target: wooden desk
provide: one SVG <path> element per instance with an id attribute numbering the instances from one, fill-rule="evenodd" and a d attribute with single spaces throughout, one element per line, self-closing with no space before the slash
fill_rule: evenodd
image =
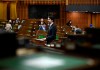
<path id="1" fill-rule="evenodd" d="M 36 43 L 34 44 L 45 46 L 46 42 L 47 41 L 43 41 L 37 40 L 35 37 L 33 40 L 32 38 L 32 43 Z"/>

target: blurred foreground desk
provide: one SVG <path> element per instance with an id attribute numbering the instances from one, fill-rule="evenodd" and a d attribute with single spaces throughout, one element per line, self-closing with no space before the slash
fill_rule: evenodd
<path id="1" fill-rule="evenodd" d="M 91 68 L 92 68 L 96 65 L 96 61 L 94 59 L 79 57 L 69 55 L 62 53 L 56 53 L 58 52 L 54 53 L 53 51 L 49 51 L 45 49 L 44 51 L 38 52 L 35 53 L 30 55 L 24 56 L 19 56 L 11 58 L 5 59 L 1 59 L 0 62 L 0 68 L 1 68 L 0 70 L 91 70 Z"/>
<path id="2" fill-rule="evenodd" d="M 38 39 L 34 38 L 34 40 L 33 38 L 31 42 L 34 44 L 46 47 L 49 47 L 57 49 L 62 49 L 61 44 L 61 40 L 59 39 L 60 40 L 55 40 L 50 43 L 51 44 L 46 44 L 46 41 L 43 41 L 43 39 Z M 63 46 L 63 48 L 64 48 L 64 47 Z"/>

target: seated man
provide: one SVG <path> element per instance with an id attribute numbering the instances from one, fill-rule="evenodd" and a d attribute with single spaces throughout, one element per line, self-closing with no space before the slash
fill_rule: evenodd
<path id="1" fill-rule="evenodd" d="M 12 32 L 12 27 L 10 23 L 7 23 L 5 27 L 5 30 L 8 32 Z"/>

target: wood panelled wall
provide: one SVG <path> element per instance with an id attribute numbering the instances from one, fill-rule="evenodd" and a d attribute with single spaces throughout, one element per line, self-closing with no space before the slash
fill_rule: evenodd
<path id="1" fill-rule="evenodd" d="M 70 19 L 72 21 L 72 25 L 76 26 L 77 24 L 78 27 L 83 28 L 87 27 L 90 20 L 91 19 L 88 19 L 90 14 L 88 13 L 84 13 L 72 12 L 68 12 L 66 15 L 66 17 L 67 23 Z"/>
<path id="2" fill-rule="evenodd" d="M 24 2 L 20 3 L 17 3 L 17 17 L 21 19 L 28 19 L 28 5 L 23 3 Z"/>
<path id="3" fill-rule="evenodd" d="M 100 18 L 100 13 L 91 13 L 93 12 L 89 13 L 87 13 L 83 12 L 85 13 L 81 12 L 83 13 L 77 12 L 66 12 L 66 16 L 67 22 L 70 20 L 72 20 L 73 25 L 77 25 L 81 28 L 89 27 L 90 22 L 91 23 L 96 27 L 100 27 L 100 20 L 99 22 Z M 100 5 L 100 0 L 68 0 L 68 5 Z"/>
<path id="4" fill-rule="evenodd" d="M 34 5 L 66 5 L 66 0 L 18 0 L 17 7 L 17 13 L 18 15 L 17 16 L 21 19 L 28 19 L 28 6 L 29 4 Z M 64 16 L 64 18 L 65 18 L 65 17 Z"/>
<path id="5" fill-rule="evenodd" d="M 100 14 L 96 14 L 96 25 L 94 25 L 98 28 L 100 28 Z"/>
<path id="6" fill-rule="evenodd" d="M 61 26 L 66 25 L 66 23 L 70 20 L 72 20 L 73 25 L 78 25 L 80 28 L 84 29 L 82 28 L 89 27 L 90 22 L 91 23 L 96 27 L 100 27 L 100 23 L 99 18 L 100 20 L 100 14 L 87 13 L 73 12 L 65 12 L 65 5 L 64 7 L 65 3 L 67 5 L 77 4 L 78 5 L 100 5 L 100 0 L 23 0 L 25 1 L 21 0 L 18 2 L 17 10 L 17 14 L 19 14 L 16 16 L 22 19 L 28 19 L 28 4 L 34 4 L 32 5 L 37 4 L 43 4 L 41 5 L 48 4 L 52 5 L 55 4 L 60 4 L 61 6 L 60 11 L 61 9 L 60 15 L 60 19 L 56 19 L 55 22 L 57 25 Z M 66 13 L 66 17 L 65 15 Z"/>
<path id="7" fill-rule="evenodd" d="M 76 6 L 76 4 L 79 5 L 100 5 L 100 0 L 68 0 L 68 4 L 71 5 L 75 4 Z"/>
<path id="8" fill-rule="evenodd" d="M 32 5 L 37 4 L 43 4 L 41 5 L 47 4 L 51 5 L 55 4 L 59 4 L 61 8 L 60 9 L 61 13 L 60 11 L 60 19 L 57 19 L 55 20 L 56 24 L 60 25 L 58 26 L 62 26 L 64 25 L 70 20 L 72 20 L 73 25 L 77 25 L 82 28 L 87 27 L 88 27 L 91 22 L 95 27 L 100 27 L 100 20 L 99 22 L 100 18 L 100 13 L 96 14 L 97 13 L 88 13 L 74 12 L 66 12 L 65 9 L 66 9 L 65 5 L 68 6 L 66 5 L 71 5 L 75 4 L 80 5 L 100 5 L 100 0 L 14 0 L 14 2 L 17 1 L 18 1 L 17 4 L 16 8 L 17 8 L 17 12 L 16 14 L 10 14 L 10 18 L 12 19 L 13 18 L 19 17 L 21 19 L 28 19 L 28 4 L 34 4 Z M 0 3 L 0 19 L 2 19 L 6 20 L 7 18 L 7 9 L 6 5 L 7 7 L 7 2 L 10 2 L 7 0 L 1 0 Z M 10 13 L 16 10 L 16 9 L 12 9 L 15 7 L 11 7 L 10 11 L 11 11 Z M 13 6 L 13 4 L 10 5 Z M 11 2 L 12 4 L 12 1 L 10 1 Z M 17 14 L 17 17 L 16 15 Z"/>
<path id="9" fill-rule="evenodd" d="M 93 27 L 100 28 L 100 14 L 95 13 L 91 13 L 79 12 L 66 12 L 66 21 L 68 22 L 70 19 L 72 21 L 72 25 L 76 25 L 81 28 L 84 29 L 85 27 L 89 27 L 90 23 L 91 23 L 95 26 Z"/>
<path id="10" fill-rule="evenodd" d="M 66 10 L 65 12 L 66 6 L 66 0 L 26 0 L 22 1 L 18 1 L 17 6 L 17 17 L 19 17 L 21 19 L 28 19 L 28 6 L 29 4 L 34 5 L 60 5 L 60 18 L 59 19 L 55 19 L 55 23 L 60 26 L 63 26 L 66 22 Z"/>

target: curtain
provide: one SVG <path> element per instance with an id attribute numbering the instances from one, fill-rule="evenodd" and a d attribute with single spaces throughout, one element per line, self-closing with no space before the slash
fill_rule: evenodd
<path id="1" fill-rule="evenodd" d="M 68 5 L 68 0 L 66 0 L 66 5 Z"/>
<path id="2" fill-rule="evenodd" d="M 17 17 L 17 12 L 16 7 L 17 3 L 10 3 L 10 19 L 16 19 Z"/>
<path id="3" fill-rule="evenodd" d="M 5 2 L 0 2 L 0 20 L 7 20 L 7 3 L 6 2 L 4 3 Z"/>

